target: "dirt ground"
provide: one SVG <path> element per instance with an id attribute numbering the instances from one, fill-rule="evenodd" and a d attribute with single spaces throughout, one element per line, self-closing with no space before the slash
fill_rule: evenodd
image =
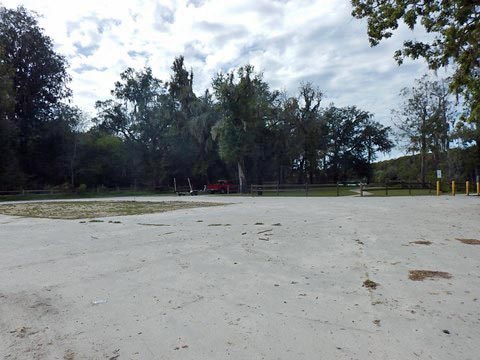
<path id="1" fill-rule="evenodd" d="M 25 216 L 36 218 L 67 219 L 90 219 L 100 217 L 105 217 L 131 215 L 139 215 L 151 213 L 156 213 L 196 207 L 205 207 L 223 205 L 220 203 L 207 202 L 165 201 L 105 201 L 99 200 L 97 201 L 45 201 L 23 202 L 0 204 L 0 214 L 7 215 Z"/>
<path id="2" fill-rule="evenodd" d="M 198 196 L 184 201 L 234 203 L 227 206 L 182 209 L 170 212 L 102 218 L 103 222 L 32 218 L 0 215 L 0 359 L 308 359 L 477 359 L 480 352 L 480 249 L 474 241 L 462 242 L 457 239 L 480 240 L 480 197 L 318 198 L 267 198 Z M 150 197 L 141 201 L 179 201 L 177 197 Z M 427 276 L 414 280 L 408 278 L 412 271 Z M 442 272 L 449 276 L 431 276 Z"/>

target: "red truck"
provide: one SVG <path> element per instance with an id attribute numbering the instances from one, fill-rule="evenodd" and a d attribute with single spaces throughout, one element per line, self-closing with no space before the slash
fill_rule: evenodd
<path id="1" fill-rule="evenodd" d="M 219 180 L 215 183 L 206 185 L 206 191 L 212 194 L 217 193 L 226 194 L 234 192 L 237 190 L 237 186 L 231 183 L 227 180 Z"/>

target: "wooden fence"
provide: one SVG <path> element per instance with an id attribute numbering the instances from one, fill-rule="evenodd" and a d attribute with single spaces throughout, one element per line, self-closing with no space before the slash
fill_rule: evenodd
<path id="1" fill-rule="evenodd" d="M 254 184 L 250 186 L 250 196 L 257 196 L 351 196 L 355 195 L 366 196 L 426 195 L 436 195 L 436 183 L 403 181 L 390 181 L 385 183 L 372 183 L 368 184 L 357 182 L 351 182 L 319 184 L 282 184 L 274 183 Z M 468 190 L 465 182 L 456 182 L 454 186 L 451 182 L 443 182 L 440 187 L 440 193 L 464 193 L 468 195 L 479 194 L 480 185 L 470 183 Z"/>
<path id="2" fill-rule="evenodd" d="M 289 196 L 287 195 L 296 196 L 300 195 L 311 196 L 333 196 L 354 195 L 355 191 L 359 186 L 359 183 L 343 183 L 311 184 L 289 184 L 267 183 L 262 184 L 252 184 L 250 187 L 250 194 L 253 196 L 257 195 L 260 196 L 264 195 Z"/>

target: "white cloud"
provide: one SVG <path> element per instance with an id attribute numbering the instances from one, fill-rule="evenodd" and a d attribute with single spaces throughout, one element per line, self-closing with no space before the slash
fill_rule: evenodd
<path id="1" fill-rule="evenodd" d="M 136 67 L 151 66 L 156 76 L 164 80 L 168 79 L 171 64 L 175 56 L 185 54 L 187 65 L 194 69 L 196 91 L 201 92 L 210 85 L 211 78 L 220 70 L 227 71 L 249 62 L 264 72 L 266 80 L 275 88 L 286 88 L 289 93 L 294 94 L 301 82 L 311 81 L 327 93 L 326 102 L 334 102 L 340 105 L 357 105 L 376 114 L 378 120 L 386 124 L 390 123 L 390 109 L 397 106 L 399 89 L 412 85 L 413 79 L 428 71 L 424 63 L 408 61 L 399 68 L 392 58 L 394 50 L 401 47 L 402 41 L 415 35 L 405 27 L 400 27 L 396 35 L 374 48 L 370 48 L 366 32 L 366 22 L 351 18 L 350 0 L 178 0 L 130 0 L 126 1 L 88 0 L 77 1 L 53 0 L 3 0 L 5 6 L 12 7 L 20 4 L 43 15 L 40 21 L 46 32 L 54 40 L 58 51 L 67 57 L 71 65 L 72 85 L 75 103 L 93 114 L 95 100 L 109 98 L 109 92 L 120 73 L 128 66 Z"/>

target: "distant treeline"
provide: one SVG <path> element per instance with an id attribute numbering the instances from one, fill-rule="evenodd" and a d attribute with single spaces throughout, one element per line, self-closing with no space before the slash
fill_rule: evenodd
<path id="1" fill-rule="evenodd" d="M 185 182 L 188 177 L 198 186 L 222 178 L 235 180 L 243 190 L 249 184 L 270 181 L 301 183 L 323 183 L 354 179 L 373 180 L 373 164 L 379 153 L 388 153 L 394 145 L 392 129 L 375 121 L 372 114 L 355 106 L 337 107 L 333 104 L 322 106 L 323 92 L 311 83 L 302 83 L 296 96 L 273 90 L 260 74 L 250 64 L 228 73 L 218 73 L 212 80 L 212 91 L 206 90 L 199 96 L 193 92 L 194 72 L 187 70 L 182 55 L 173 61 L 170 78 L 165 81 L 156 78 L 150 68 L 125 70 L 113 87 L 111 98 L 96 102 L 97 115 L 90 119 L 78 108 L 70 105 L 71 93 L 66 59 L 54 51 L 53 42 L 38 25 L 36 15 L 23 8 L 9 9 L 0 6 L 0 189 L 64 187 L 71 188 L 105 186 L 162 188 L 171 185 L 173 177 Z M 428 119 L 424 119 L 419 126 L 420 133 L 407 134 L 412 150 L 425 154 L 434 151 L 438 159 L 448 152 L 453 123 L 448 116 L 448 108 L 443 105 Z M 421 177 L 417 168 L 417 178 L 425 179 L 426 169 L 423 165 Z M 412 116 L 398 113 L 399 122 L 404 115 L 411 122 Z M 416 124 L 406 124 L 409 132 Z"/>
<path id="2" fill-rule="evenodd" d="M 454 180 L 461 183 L 465 181 L 476 181 L 475 173 L 471 170 L 475 168 L 476 154 L 476 148 L 472 146 L 467 148 L 452 148 L 448 153 L 441 161 L 436 162 L 432 153 L 427 154 L 425 163 L 427 168 L 425 182 L 432 184 L 437 180 L 436 175 L 436 170 L 441 170 L 442 174 L 442 181 L 448 183 Z M 416 182 L 420 180 L 419 175 L 419 170 L 421 166 L 421 157 L 418 155 L 409 155 L 400 157 L 396 159 L 381 161 L 373 164 L 374 176 L 374 182 L 380 184 L 390 181 L 395 181 Z"/>

